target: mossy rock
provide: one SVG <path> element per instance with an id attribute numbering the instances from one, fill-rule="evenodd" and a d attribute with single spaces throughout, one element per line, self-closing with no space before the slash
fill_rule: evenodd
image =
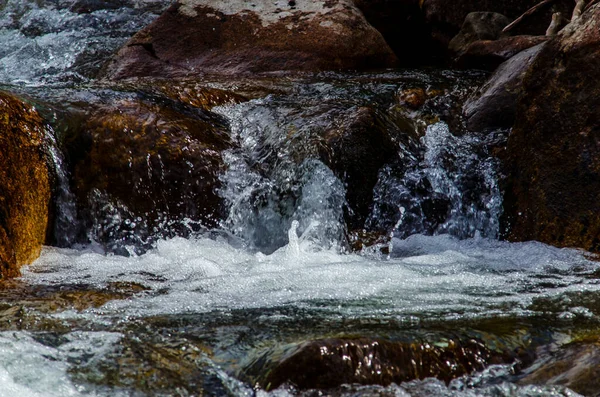
<path id="1" fill-rule="evenodd" d="M 48 220 L 48 209 L 50 198 L 50 183 L 44 150 L 45 130 L 43 120 L 34 107 L 7 93 L 0 92 L 0 278 L 18 276 L 20 266 L 33 262 L 39 256 L 45 239 Z"/>

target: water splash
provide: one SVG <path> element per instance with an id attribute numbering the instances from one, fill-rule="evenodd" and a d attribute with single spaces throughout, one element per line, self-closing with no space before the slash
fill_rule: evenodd
<path id="1" fill-rule="evenodd" d="M 498 140 L 504 139 L 501 134 L 483 137 L 476 135 L 454 136 L 445 123 L 438 123 L 428 127 L 426 133 L 421 139 L 422 153 L 419 160 L 402 166 L 391 164 L 380 171 L 379 181 L 374 191 L 374 209 L 367 223 L 372 229 L 392 231 L 394 237 L 405 238 L 414 234 L 449 234 L 462 238 L 479 236 L 495 238 L 499 235 L 499 219 L 502 212 L 502 197 L 498 183 L 498 160 L 490 155 L 489 148 L 498 144 Z"/>

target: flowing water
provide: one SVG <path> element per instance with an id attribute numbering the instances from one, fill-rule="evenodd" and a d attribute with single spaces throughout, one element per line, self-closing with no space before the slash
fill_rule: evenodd
<path id="1" fill-rule="evenodd" d="M 500 163 L 491 154 L 505 144 L 507 130 L 484 135 L 463 133 L 457 106 L 481 81 L 482 75 L 442 71 L 389 71 L 369 74 L 323 74 L 312 76 L 270 78 L 253 88 L 243 87 L 247 82 L 202 82 L 223 88 L 265 92 L 246 102 L 220 106 L 211 111 L 226 120 L 234 145 L 225 152 L 220 192 L 229 212 L 218 228 L 166 239 L 157 237 L 144 250 L 128 249 L 129 256 L 114 255 L 96 241 L 75 245 L 68 226 L 77 222 L 64 158 L 54 137 L 62 123 L 60 111 L 49 127 L 49 152 L 58 182 L 55 230 L 60 247 L 45 247 L 39 260 L 23 269 L 23 276 L 0 289 L 0 396 L 321 396 L 578 396 L 565 386 L 535 382 L 532 373 L 552 360 L 561 348 L 596 335 L 600 319 L 600 300 L 597 262 L 586 252 L 551 247 L 537 242 L 511 243 L 500 241 L 502 204 Z M 9 89 L 45 103 L 62 103 L 66 108 L 80 102 L 107 101 L 130 93 L 93 83 L 93 77 L 107 56 L 163 9 L 166 1 L 120 1 L 0 1 L 0 81 Z M 510 352 L 510 358 L 443 381 L 429 377 L 384 386 L 349 384 L 323 389 L 299 389 L 290 383 L 266 392 L 262 379 L 279 362 L 308 341 L 322 341 L 355 338 L 446 348 L 456 343 L 482 342 L 492 354 Z M 319 150 L 324 132 L 341 127 L 367 106 L 393 138 L 393 153 L 378 170 L 363 233 L 348 226 L 360 216 L 346 195 L 350 183 L 325 164 Z M 428 96 L 420 110 L 402 107 L 397 97 L 417 86 Z M 127 222 L 121 213 L 111 214 L 110 222 Z M 356 239 L 363 239 L 360 250 L 350 249 Z M 377 237 L 368 242 L 368 232 Z"/>

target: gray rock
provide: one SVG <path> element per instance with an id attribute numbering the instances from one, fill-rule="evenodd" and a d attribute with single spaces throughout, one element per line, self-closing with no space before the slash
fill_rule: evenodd
<path id="1" fill-rule="evenodd" d="M 467 128 L 472 131 L 481 131 L 496 128 L 506 128 L 512 126 L 515 119 L 516 103 L 522 89 L 522 82 L 525 74 L 531 64 L 546 43 L 542 43 L 519 53 L 499 66 L 496 71 L 488 80 L 465 104 L 463 108 L 463 113 L 467 120 Z"/>

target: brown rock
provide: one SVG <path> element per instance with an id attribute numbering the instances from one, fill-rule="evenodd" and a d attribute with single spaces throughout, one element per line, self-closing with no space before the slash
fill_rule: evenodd
<path id="1" fill-rule="evenodd" d="M 221 116 L 160 97 L 155 98 L 128 98 L 95 108 L 88 115 L 79 135 L 71 144 L 71 152 L 75 158 L 74 187 L 88 232 L 91 230 L 92 238 L 112 250 L 118 250 L 125 245 L 139 246 L 151 241 L 153 237 L 189 233 L 188 221 L 200 223 L 211 228 L 218 224 L 223 212 L 221 200 L 216 191 L 220 185 L 218 176 L 224 167 L 220 152 L 231 146 L 226 125 Z"/>
<path id="2" fill-rule="evenodd" d="M 0 278 L 12 277 L 18 275 L 20 266 L 31 263 L 38 257 L 45 239 L 48 217 L 48 207 L 50 199 L 50 190 L 48 170 L 45 159 L 44 148 L 45 130 L 42 119 L 34 107 L 7 93 L 0 93 L 0 169 Z"/>
<path id="3" fill-rule="evenodd" d="M 466 16 L 460 31 L 449 43 L 449 50 L 456 54 L 460 54 L 465 51 L 468 46 L 475 41 L 486 40 L 497 40 L 502 34 L 502 30 L 511 22 L 508 18 L 501 14 L 492 12 L 471 12 Z"/>
<path id="4" fill-rule="evenodd" d="M 403 125 L 397 120 L 370 107 L 360 107 L 352 116 L 345 120 L 336 128 L 331 129 L 325 132 L 322 144 L 319 149 L 319 157 L 340 179 L 346 187 L 346 198 L 350 211 L 346 215 L 346 224 L 350 229 L 363 228 L 366 219 L 370 212 L 373 198 L 373 189 L 378 180 L 378 173 L 382 166 L 396 157 L 398 152 L 398 140 L 408 141 L 417 135 L 412 126 Z"/>
<path id="5" fill-rule="evenodd" d="M 260 385 L 267 390 L 272 390 L 285 383 L 289 382 L 302 389 L 322 389 L 333 388 L 343 384 L 373 384 L 386 385 L 431 377 L 435 377 L 448 382 L 452 379 L 484 368 L 491 363 L 511 362 L 515 357 L 503 357 L 487 349 L 483 343 L 472 339 L 462 342 L 450 340 L 442 347 L 426 343 L 409 343 L 367 338 L 355 339 L 326 339 L 311 341 L 289 346 L 281 352 L 268 351 L 245 368 L 241 376 Z"/>
<path id="6" fill-rule="evenodd" d="M 251 3 L 240 0 L 217 2 L 209 0 L 178 0 L 153 23 L 134 36 L 119 52 L 106 68 L 104 77 L 119 79 L 136 76 L 195 76 L 207 73 L 220 74 L 231 74 L 282 71 L 310 71 L 348 69 L 365 69 L 387 67 L 395 64 L 396 58 L 380 33 L 367 23 L 362 14 L 349 0 L 328 0 L 305 2 L 259 0 Z"/>
<path id="7" fill-rule="evenodd" d="M 508 181 L 505 200 L 506 223 L 511 226 L 509 238 L 516 241 L 535 239 L 552 245 L 577 247 L 596 252 L 600 251 L 600 143 L 600 46 L 600 5 L 595 5 L 575 22 L 567 26 L 559 35 L 547 42 L 528 72 L 523 84 L 524 94 L 518 104 L 515 125 L 508 141 Z"/>
<path id="8" fill-rule="evenodd" d="M 455 1 L 439 0 L 424 0 L 422 6 L 427 23 L 431 26 L 433 38 L 446 47 L 451 39 L 458 33 L 467 15 L 472 12 L 481 11 L 500 13 L 513 20 L 535 5 L 539 3 L 539 0 L 459 0 Z M 550 4 L 510 31 L 514 35 L 544 35 L 551 21 L 553 11 Z M 564 10 L 564 15 L 568 15 L 574 6 L 573 0 L 557 0 L 553 2 L 556 10 Z"/>
<path id="9" fill-rule="evenodd" d="M 481 131 L 496 128 L 510 128 L 514 123 L 517 99 L 523 92 L 522 84 L 525 74 L 545 44 L 541 44 L 518 54 L 502 64 L 488 80 L 464 105 L 463 112 L 467 121 L 467 128 L 472 131 Z"/>
<path id="10" fill-rule="evenodd" d="M 549 37 L 543 36 L 514 36 L 502 38 L 497 40 L 479 40 L 471 43 L 459 54 L 455 60 L 455 66 L 460 68 L 469 69 L 475 69 L 494 70 L 501 64 L 522 51 L 547 41 Z"/>

